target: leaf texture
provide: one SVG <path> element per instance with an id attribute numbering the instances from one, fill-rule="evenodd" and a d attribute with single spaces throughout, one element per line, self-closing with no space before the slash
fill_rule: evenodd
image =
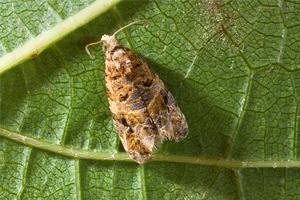
<path id="1" fill-rule="evenodd" d="M 98 17 L 58 41 L 48 43 L 41 55 L 24 57 L 27 61 L 9 68 L 0 75 L 0 199 L 300 199 L 299 101 L 300 97 L 300 13 L 300 4 L 296 1 L 219 1 L 215 0 L 173 1 L 124 1 Z M 117 36 L 121 43 L 139 53 L 167 85 L 185 114 L 190 128 L 188 137 L 181 143 L 168 142 L 161 146 L 153 161 L 144 165 L 137 165 L 128 159 L 115 132 L 106 99 L 104 81 L 104 55 L 100 46 L 91 50 L 97 59 L 90 59 L 83 49 L 86 44 L 100 39 L 102 34 L 111 34 L 120 27 L 136 20 L 146 20 L 149 25 L 131 27 Z M 93 1 L 73 0 L 74 1 L 1 2 L 0 55 L 4 56 L 25 46 L 26 42 L 34 39 L 90 6 Z M 35 52 L 34 48 L 28 48 L 31 53 Z"/>

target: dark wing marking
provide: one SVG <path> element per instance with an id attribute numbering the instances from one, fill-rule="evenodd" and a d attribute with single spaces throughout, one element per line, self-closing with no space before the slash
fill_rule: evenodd
<path id="1" fill-rule="evenodd" d="M 188 132 L 188 127 L 185 116 L 184 115 L 181 111 L 179 107 L 178 107 L 174 98 L 172 94 L 168 91 L 167 96 L 165 99 L 168 101 L 166 102 L 167 106 L 169 115 L 169 119 L 172 125 L 174 133 L 174 139 L 175 141 L 179 141 L 183 139 L 187 136 Z"/>

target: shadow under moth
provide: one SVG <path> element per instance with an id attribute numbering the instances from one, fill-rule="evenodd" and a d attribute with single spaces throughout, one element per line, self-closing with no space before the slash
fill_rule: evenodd
<path id="1" fill-rule="evenodd" d="M 90 56 L 88 48 L 89 46 L 102 43 L 105 49 L 105 78 L 109 107 L 111 111 L 113 120 L 119 136 L 124 148 L 131 158 L 140 164 L 150 160 L 153 156 L 155 148 L 166 140 L 174 140 L 178 142 L 187 136 L 188 130 L 188 126 L 184 115 L 176 103 L 174 97 L 168 90 L 161 79 L 149 67 L 142 59 L 131 50 L 120 45 L 116 38 L 116 34 L 128 27 L 139 22 L 133 22 L 121 28 L 112 35 L 103 35 L 100 41 L 88 44 L 85 49 Z"/>

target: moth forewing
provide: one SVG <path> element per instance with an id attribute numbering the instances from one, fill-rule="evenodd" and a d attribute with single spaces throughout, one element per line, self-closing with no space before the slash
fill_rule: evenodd
<path id="1" fill-rule="evenodd" d="M 105 62 L 105 80 L 109 105 L 117 131 L 124 148 L 132 159 L 141 164 L 151 159 L 154 153 L 155 147 L 160 145 L 165 139 L 179 141 L 186 137 L 188 132 L 188 126 L 184 115 L 176 103 L 174 98 L 157 75 L 149 67 L 145 62 L 132 51 L 119 44 L 115 36 L 120 31 L 135 23 L 132 23 L 119 30 L 111 36 L 107 35 L 103 35 L 100 42 L 91 43 L 91 45 L 97 44 L 101 42 L 104 45 L 106 53 Z"/>

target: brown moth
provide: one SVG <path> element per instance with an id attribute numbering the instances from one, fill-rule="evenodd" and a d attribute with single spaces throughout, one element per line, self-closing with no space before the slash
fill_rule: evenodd
<path id="1" fill-rule="evenodd" d="M 109 107 L 111 111 L 114 123 L 123 146 L 126 151 L 132 159 L 141 164 L 151 159 L 154 153 L 155 147 L 159 146 L 164 140 L 174 140 L 178 142 L 187 136 L 188 126 L 184 115 L 176 103 L 174 98 L 157 74 L 150 70 L 149 66 L 131 50 L 120 45 L 115 36 L 117 33 L 131 25 L 138 23 L 134 22 L 120 29 L 111 36 L 107 35 L 103 35 L 100 41 L 86 45 L 86 49 L 89 55 L 88 47 L 95 44 L 103 43 L 106 52 L 105 71 L 105 77 Z"/>

